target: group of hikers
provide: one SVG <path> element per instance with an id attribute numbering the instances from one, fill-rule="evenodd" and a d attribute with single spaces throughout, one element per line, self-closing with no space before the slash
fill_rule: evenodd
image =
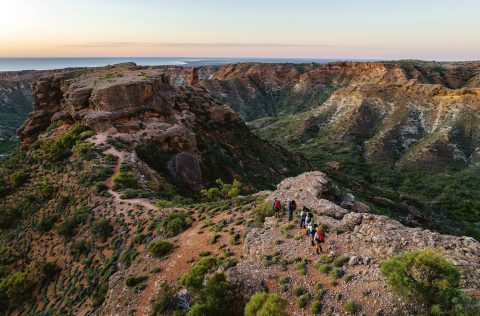
<path id="1" fill-rule="evenodd" d="M 316 224 L 314 220 L 314 216 L 311 210 L 304 205 L 299 214 L 300 218 L 299 223 L 299 228 L 306 228 L 306 234 L 311 240 L 312 246 L 316 246 L 316 253 L 319 254 L 323 251 L 321 244 L 325 242 L 325 229 L 324 225 L 320 225 Z M 287 209 L 288 221 L 293 221 L 294 212 L 297 210 L 297 206 L 295 200 L 290 200 L 287 204 Z M 274 198 L 272 205 L 276 219 L 281 217 L 280 212 L 282 209 L 282 205 L 281 201 L 276 198 Z"/>

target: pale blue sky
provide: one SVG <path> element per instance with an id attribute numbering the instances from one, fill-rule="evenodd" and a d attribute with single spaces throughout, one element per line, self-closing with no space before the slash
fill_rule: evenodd
<path id="1" fill-rule="evenodd" d="M 480 59 L 480 0 L 401 0 L 302 0 L 292 1 L 256 0 L 231 1 L 209 0 L 200 1 L 186 0 L 167 1 L 139 0 L 0 0 L 0 56 L 115 56 L 280 57 L 351 58 L 367 58 L 384 59 L 413 58 L 443 60 L 453 60 Z"/>

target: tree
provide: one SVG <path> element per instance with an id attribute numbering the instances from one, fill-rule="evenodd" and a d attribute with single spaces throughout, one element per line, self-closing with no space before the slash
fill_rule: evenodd
<path id="1" fill-rule="evenodd" d="M 215 183 L 217 186 L 212 187 L 208 189 L 201 190 L 201 195 L 205 197 L 207 200 L 214 201 L 222 199 L 226 199 L 233 198 L 239 195 L 242 186 L 241 182 L 236 179 L 230 184 L 224 183 L 222 179 L 217 179 Z"/>

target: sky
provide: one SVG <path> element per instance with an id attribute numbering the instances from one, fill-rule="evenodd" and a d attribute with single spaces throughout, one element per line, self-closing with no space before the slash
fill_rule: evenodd
<path id="1" fill-rule="evenodd" d="M 472 60 L 480 60 L 480 0 L 287 0 L 169 0 L 0 0 L 0 57 L 225 57 L 377 59 Z"/>

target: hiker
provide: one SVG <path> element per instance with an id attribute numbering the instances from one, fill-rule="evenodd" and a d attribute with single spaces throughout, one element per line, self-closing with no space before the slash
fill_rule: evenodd
<path id="1" fill-rule="evenodd" d="M 312 214 L 311 210 L 308 210 L 306 217 L 306 222 L 305 220 L 306 225 L 311 224 L 309 223 L 313 222 L 313 212 Z"/>
<path id="2" fill-rule="evenodd" d="M 319 226 L 312 221 L 307 227 L 307 236 L 310 237 L 311 241 L 311 245 L 314 246 L 315 246 L 314 239 L 316 232 L 317 227 Z"/>
<path id="3" fill-rule="evenodd" d="M 301 228 L 305 226 L 305 222 L 308 210 L 305 206 L 302 209 L 301 213 L 300 211 L 300 228 Z"/>
<path id="4" fill-rule="evenodd" d="M 280 214 L 279 213 L 281 209 L 281 202 L 276 198 L 275 197 L 272 205 L 275 213 L 275 217 L 278 218 L 280 217 Z"/>
<path id="5" fill-rule="evenodd" d="M 295 200 L 290 200 L 288 204 L 288 219 L 289 221 L 293 220 L 293 214 L 297 207 L 296 204 Z"/>
<path id="6" fill-rule="evenodd" d="M 323 252 L 321 245 L 321 244 L 325 242 L 325 233 L 323 225 L 320 225 L 316 231 L 315 235 L 314 236 L 314 240 L 316 244 L 316 253 L 319 254 L 321 253 L 319 252 Z"/>

